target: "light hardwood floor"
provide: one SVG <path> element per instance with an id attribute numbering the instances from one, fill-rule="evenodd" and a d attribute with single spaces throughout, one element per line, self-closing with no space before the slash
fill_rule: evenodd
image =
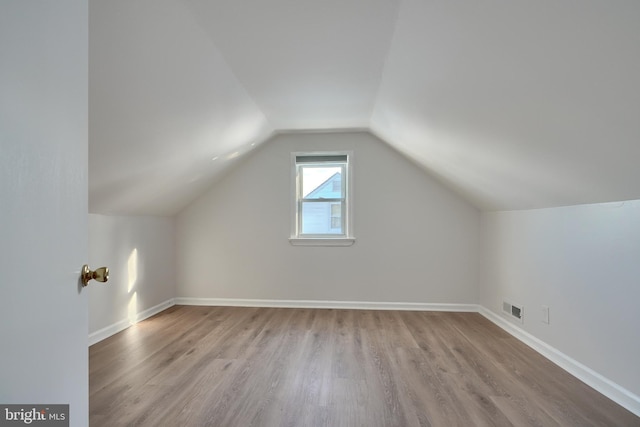
<path id="1" fill-rule="evenodd" d="M 90 347 L 90 427 L 143 426 L 236 426 L 349 426 L 640 426 L 640 419 L 582 383 L 476 313 L 462 313 L 176 306 Z"/>

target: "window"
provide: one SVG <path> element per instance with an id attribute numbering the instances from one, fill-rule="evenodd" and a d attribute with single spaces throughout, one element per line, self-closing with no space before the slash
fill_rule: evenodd
<path id="1" fill-rule="evenodd" d="M 355 241 L 352 235 L 351 212 L 350 199 L 351 195 L 350 182 L 350 161 L 351 153 L 293 153 L 292 157 L 294 186 L 292 232 L 290 241 L 294 244 L 309 245 L 351 245 Z"/>

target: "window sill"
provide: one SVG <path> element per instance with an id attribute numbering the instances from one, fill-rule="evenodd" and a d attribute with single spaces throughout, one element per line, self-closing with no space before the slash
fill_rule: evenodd
<path id="1" fill-rule="evenodd" d="M 344 238 L 302 238 L 291 237 L 289 240 L 290 244 L 294 246 L 332 246 L 336 247 L 341 246 L 352 246 L 355 242 L 356 239 L 352 237 Z"/>

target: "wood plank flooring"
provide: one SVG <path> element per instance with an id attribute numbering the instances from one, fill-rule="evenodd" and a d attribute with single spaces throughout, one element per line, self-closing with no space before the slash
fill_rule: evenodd
<path id="1" fill-rule="evenodd" d="M 476 313 L 465 313 L 175 306 L 90 348 L 90 423 L 91 427 L 144 426 L 213 426 L 220 427 L 283 426 L 373 427 L 389 426 L 640 426 L 640 419 L 564 371 Z"/>

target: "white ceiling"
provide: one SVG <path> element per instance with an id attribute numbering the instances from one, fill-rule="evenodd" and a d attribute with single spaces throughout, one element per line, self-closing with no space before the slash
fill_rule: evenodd
<path id="1" fill-rule="evenodd" d="M 90 211 L 95 213 L 173 215 L 213 184 L 232 164 L 279 130 L 367 128 L 483 210 L 520 209 L 640 198 L 640 4 L 637 0 L 471 1 L 461 0 L 90 0 L 89 136 L 90 146 Z"/>

